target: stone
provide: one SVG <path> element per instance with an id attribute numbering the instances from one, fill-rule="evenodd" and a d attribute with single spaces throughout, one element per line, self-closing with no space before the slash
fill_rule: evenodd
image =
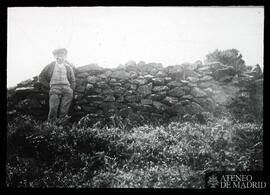
<path id="1" fill-rule="evenodd" d="M 160 92 L 156 94 L 152 94 L 148 97 L 150 97 L 150 99 L 154 100 L 159 101 L 165 98 L 166 96 L 166 91 L 161 91 L 163 92 Z"/>
<path id="2" fill-rule="evenodd" d="M 185 92 L 186 94 L 190 93 L 191 89 L 192 88 L 188 85 L 186 86 L 181 87 Z"/>
<path id="3" fill-rule="evenodd" d="M 186 121 L 192 122 L 193 120 L 193 119 L 192 115 L 188 114 L 184 114 L 182 118 L 185 122 Z"/>
<path id="4" fill-rule="evenodd" d="M 81 72 L 83 73 L 79 73 L 75 76 L 78 78 L 86 78 L 90 75 L 86 72 Z"/>
<path id="5" fill-rule="evenodd" d="M 167 107 L 166 105 L 162 103 L 157 101 L 153 101 L 153 105 L 156 109 L 161 111 L 165 111 Z"/>
<path id="6" fill-rule="evenodd" d="M 201 82 L 203 83 L 199 83 L 198 86 L 201 88 L 208 88 L 213 86 L 215 84 L 212 82 Z"/>
<path id="7" fill-rule="evenodd" d="M 170 77 L 165 77 L 164 80 L 165 82 L 169 82 L 173 79 Z"/>
<path id="8" fill-rule="evenodd" d="M 216 106 L 215 102 L 211 99 L 209 98 L 196 98 L 196 100 L 195 100 L 200 106 L 204 108 L 204 110 L 211 112 L 213 112 Z"/>
<path id="9" fill-rule="evenodd" d="M 253 76 L 254 79 L 259 79 L 263 77 L 263 73 L 260 66 L 258 64 L 254 67 L 253 67 L 251 71 L 245 74 L 247 74 L 251 76 Z"/>
<path id="10" fill-rule="evenodd" d="M 85 91 L 85 86 L 78 86 L 75 88 L 75 92 L 84 93 Z"/>
<path id="11" fill-rule="evenodd" d="M 93 84 L 97 83 L 100 79 L 98 77 L 94 76 L 88 76 L 87 78 L 87 82 Z"/>
<path id="12" fill-rule="evenodd" d="M 180 87 L 184 85 L 183 83 L 178 81 L 179 82 L 175 81 L 172 81 L 167 84 L 169 87 Z"/>
<path id="13" fill-rule="evenodd" d="M 106 97 L 105 95 L 104 101 L 107 102 L 111 102 L 115 101 L 115 97 L 111 95 L 107 95 Z"/>
<path id="14" fill-rule="evenodd" d="M 93 89 L 94 87 L 94 85 L 89 83 L 86 85 L 86 90 Z"/>
<path id="15" fill-rule="evenodd" d="M 201 60 L 198 60 L 193 63 L 194 65 L 194 67 L 198 67 L 203 66 L 203 64 Z"/>
<path id="16" fill-rule="evenodd" d="M 218 81 L 231 81 L 236 74 L 237 73 L 235 69 L 232 67 L 228 66 L 228 67 L 216 70 L 213 74 L 214 79 Z"/>
<path id="17" fill-rule="evenodd" d="M 112 86 L 122 86 L 122 83 L 117 82 L 113 82 L 109 84 Z"/>
<path id="18" fill-rule="evenodd" d="M 139 70 L 144 73 L 152 74 L 156 74 L 158 71 L 162 69 L 162 64 L 160 63 L 156 63 L 152 62 L 154 63 L 150 62 L 152 63 L 148 63 L 142 66 L 138 66 Z"/>
<path id="19" fill-rule="evenodd" d="M 211 73 L 217 70 L 222 69 L 226 67 L 227 66 L 219 62 L 210 62 L 202 66 L 197 69 L 198 72 L 203 72 L 208 74 L 208 73 L 212 74 Z"/>
<path id="20" fill-rule="evenodd" d="M 135 84 L 130 84 L 130 89 L 135 90 L 137 89 L 137 85 Z"/>
<path id="21" fill-rule="evenodd" d="M 135 91 L 129 90 L 125 92 L 125 95 L 133 95 L 135 93 L 133 92 Z"/>
<path id="22" fill-rule="evenodd" d="M 184 72 L 174 72 L 176 73 L 171 73 L 170 76 L 174 79 L 178 81 L 185 79 L 185 75 Z"/>
<path id="23" fill-rule="evenodd" d="M 196 72 L 192 69 L 185 69 L 184 72 L 184 78 L 188 79 L 187 78 L 189 77 L 193 78 L 197 78 L 201 76 L 200 74 Z"/>
<path id="24" fill-rule="evenodd" d="M 36 109 L 43 108 L 41 103 L 36 99 L 31 99 L 29 104 L 29 108 L 32 109 Z"/>
<path id="25" fill-rule="evenodd" d="M 263 83 L 264 79 L 263 78 L 259 78 L 261 79 L 258 79 L 254 81 L 254 86 L 255 84 L 256 88 L 263 88 Z"/>
<path id="26" fill-rule="evenodd" d="M 189 102 L 185 103 L 181 102 L 179 103 L 178 103 L 173 106 L 175 111 L 176 112 L 181 115 L 187 114 L 187 113 L 192 115 L 195 114 L 199 113 L 203 111 L 202 107 L 198 104 L 194 102 Z"/>
<path id="27" fill-rule="evenodd" d="M 111 83 L 116 82 L 117 82 L 117 79 L 113 78 L 111 78 L 110 81 Z"/>
<path id="28" fill-rule="evenodd" d="M 28 99 L 24 99 L 18 102 L 19 103 L 15 105 L 15 109 L 21 110 L 23 111 L 27 111 L 27 110 L 29 111 L 33 109 L 41 109 L 43 108 L 41 104 L 35 99 L 30 99 L 26 98 Z"/>
<path id="29" fill-rule="evenodd" d="M 197 87 L 197 84 L 195 83 L 190 83 L 192 82 L 188 83 L 188 85 L 187 86 L 191 88 L 196 87 Z"/>
<path id="30" fill-rule="evenodd" d="M 136 95 L 132 95 L 128 96 L 125 96 L 125 100 L 129 102 L 136 102 L 140 100 L 140 97 Z"/>
<path id="31" fill-rule="evenodd" d="M 106 82 L 102 81 L 100 81 L 96 83 L 97 87 L 101 88 L 102 89 L 110 88 L 109 87 L 109 86 Z"/>
<path id="32" fill-rule="evenodd" d="M 112 72 L 111 70 L 107 70 L 103 73 L 107 78 L 111 76 Z"/>
<path id="33" fill-rule="evenodd" d="M 79 110 L 83 110 L 88 113 L 92 113 L 96 111 L 98 109 L 96 108 L 98 107 L 85 105 Z"/>
<path id="34" fill-rule="evenodd" d="M 185 100 L 185 99 L 189 100 L 193 100 L 195 98 L 191 95 L 185 95 L 181 97 L 181 100 Z"/>
<path id="35" fill-rule="evenodd" d="M 104 94 L 113 94 L 114 92 L 112 89 L 108 88 L 105 89 L 101 92 Z"/>
<path id="36" fill-rule="evenodd" d="M 141 99 L 141 104 L 146 105 L 151 105 L 152 104 L 152 100 L 150 99 Z"/>
<path id="37" fill-rule="evenodd" d="M 125 88 L 117 86 L 115 88 L 114 86 L 113 93 L 113 94 L 119 96 L 123 94 L 124 94 L 125 90 Z"/>
<path id="38" fill-rule="evenodd" d="M 195 83 L 199 81 L 199 79 L 194 77 L 187 77 L 187 80 L 191 82 Z"/>
<path id="39" fill-rule="evenodd" d="M 122 79 L 122 80 L 126 80 L 130 78 L 130 73 L 127 72 L 123 70 L 118 70 L 111 73 L 113 74 L 109 75 L 113 78 Z"/>
<path id="40" fill-rule="evenodd" d="M 116 101 L 117 102 L 124 102 L 125 100 L 123 96 L 121 96 L 117 98 Z"/>
<path id="41" fill-rule="evenodd" d="M 152 87 L 152 83 L 150 83 L 145 85 L 139 86 L 138 90 L 137 90 L 139 94 L 140 94 L 144 97 L 149 94 L 151 94 Z"/>
<path id="42" fill-rule="evenodd" d="M 28 79 L 24 81 L 23 81 L 18 84 L 17 83 L 17 87 L 28 87 L 32 85 L 33 81 L 32 79 Z"/>
<path id="43" fill-rule="evenodd" d="M 133 84 L 143 85 L 147 83 L 148 82 L 147 79 L 134 79 L 129 82 Z"/>
<path id="44" fill-rule="evenodd" d="M 207 88 L 203 90 L 207 93 L 208 96 L 212 96 L 214 93 L 212 89 L 211 88 Z"/>
<path id="45" fill-rule="evenodd" d="M 82 107 L 78 105 L 74 106 L 73 110 L 74 108 L 74 111 L 81 111 L 82 109 Z"/>
<path id="46" fill-rule="evenodd" d="M 153 78 L 152 81 L 154 85 L 163 85 L 164 83 L 164 78 Z"/>
<path id="47" fill-rule="evenodd" d="M 179 65 L 174 65 L 176 66 L 169 66 L 165 68 L 165 71 L 168 75 L 169 76 L 174 79 L 178 81 L 185 79 L 185 68 L 183 66 Z"/>
<path id="48" fill-rule="evenodd" d="M 190 94 L 191 92 L 191 96 L 192 95 L 195 97 L 203 97 L 207 96 L 207 93 L 200 89 L 201 88 L 195 87 L 191 90 Z"/>
<path id="49" fill-rule="evenodd" d="M 86 80 L 82 78 L 76 78 L 76 86 L 83 85 L 87 84 L 86 83 Z"/>
<path id="50" fill-rule="evenodd" d="M 99 74 L 98 77 L 100 79 L 107 79 L 108 77 L 108 75 L 104 74 Z"/>
<path id="51" fill-rule="evenodd" d="M 178 98 L 167 96 L 161 101 L 164 103 L 169 105 L 173 105 L 177 103 L 178 102 Z"/>
<path id="52" fill-rule="evenodd" d="M 105 102 L 100 105 L 100 106 L 102 110 L 103 110 L 105 114 L 109 114 L 108 113 L 117 111 L 117 104 L 113 102 Z"/>
<path id="53" fill-rule="evenodd" d="M 152 105 L 148 104 L 145 104 L 141 105 L 138 107 L 140 111 L 141 113 L 141 111 L 144 112 L 150 113 L 154 112 L 154 109 Z"/>
<path id="54" fill-rule="evenodd" d="M 166 73 L 162 71 L 158 71 L 155 75 L 157 77 L 166 77 L 168 75 Z"/>
<path id="55" fill-rule="evenodd" d="M 91 102 L 92 101 L 103 101 L 103 97 L 99 95 L 88 95 L 87 94 L 86 99 Z"/>
<path id="56" fill-rule="evenodd" d="M 185 84 L 189 84 L 190 82 L 186 80 L 181 80 L 181 83 Z"/>
<path id="57" fill-rule="evenodd" d="M 211 76 L 207 75 L 202 77 L 199 79 L 199 80 L 203 82 L 212 80 L 214 78 Z"/>
<path id="58" fill-rule="evenodd" d="M 139 66 L 137 67 L 142 67 L 146 65 L 147 64 L 143 61 L 140 61 L 137 65 Z"/>
<path id="59" fill-rule="evenodd" d="M 167 66 L 164 71 L 168 74 L 172 74 L 176 72 L 183 72 L 184 69 L 182 65 L 170 65 L 172 66 Z"/>
<path id="60" fill-rule="evenodd" d="M 152 90 L 155 92 L 165 91 L 169 90 L 169 87 L 165 86 L 155 86 Z"/>
<path id="61" fill-rule="evenodd" d="M 149 74 L 145 75 L 142 77 L 148 80 L 151 80 L 154 76 Z"/>
<path id="62" fill-rule="evenodd" d="M 119 115 L 119 116 L 123 117 L 127 117 L 129 114 L 129 113 L 133 112 L 132 108 L 130 107 L 126 107 L 121 109 L 120 108 Z"/>
<path id="63" fill-rule="evenodd" d="M 185 91 L 180 87 L 176 87 L 172 89 L 167 93 L 171 96 L 176 97 L 180 97 L 184 95 L 185 95 Z"/>
<path id="64" fill-rule="evenodd" d="M 137 77 L 138 75 L 138 73 L 136 72 L 131 71 L 130 74 L 130 78 L 133 79 Z"/>
<path id="65" fill-rule="evenodd" d="M 219 86 L 217 85 L 214 91 L 214 95 L 212 97 L 214 101 L 220 105 L 226 106 L 230 104 L 231 102 L 236 96 L 239 91 L 239 87 L 234 86 L 230 85 Z"/>

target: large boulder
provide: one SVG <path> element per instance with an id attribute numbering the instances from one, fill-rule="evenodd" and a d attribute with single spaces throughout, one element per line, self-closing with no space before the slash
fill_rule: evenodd
<path id="1" fill-rule="evenodd" d="M 233 67 L 229 66 L 226 67 L 221 69 L 216 70 L 213 74 L 214 79 L 221 82 L 226 81 L 231 81 L 233 78 L 237 73 L 237 72 Z"/>

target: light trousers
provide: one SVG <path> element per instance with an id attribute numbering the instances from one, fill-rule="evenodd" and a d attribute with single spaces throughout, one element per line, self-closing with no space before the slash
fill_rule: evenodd
<path id="1" fill-rule="evenodd" d="M 65 85 L 55 85 L 51 86 L 49 94 L 49 109 L 48 120 L 51 121 L 52 121 L 58 118 L 62 118 L 68 115 L 69 109 L 72 102 L 73 96 L 73 91 L 69 86 Z"/>

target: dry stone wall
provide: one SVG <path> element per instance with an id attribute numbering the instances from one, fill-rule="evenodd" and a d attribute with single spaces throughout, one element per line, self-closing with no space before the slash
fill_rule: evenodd
<path id="1" fill-rule="evenodd" d="M 106 69 L 94 64 L 84 66 L 75 68 L 76 82 L 76 88 L 74 92 L 74 99 L 70 110 L 71 120 L 76 121 L 88 114 L 94 123 L 101 122 L 105 124 L 115 122 L 116 118 L 127 123 L 141 124 L 153 121 L 166 122 L 180 117 L 181 118 L 198 116 L 208 113 L 216 114 L 229 109 L 233 112 L 242 115 L 242 112 L 249 113 L 250 102 L 253 101 L 252 108 L 262 115 L 262 91 L 263 79 L 262 75 L 238 74 L 233 67 L 229 67 L 217 62 L 209 64 L 203 64 L 199 61 L 192 64 L 186 63 L 186 64 L 164 67 L 159 63 L 147 63 L 141 62 L 137 64 L 131 61 L 124 66 L 120 66 L 114 69 Z M 23 82 L 19 84 L 14 88 L 8 90 L 8 117 L 21 113 L 29 114 L 35 116 L 37 119 L 46 120 L 48 112 L 48 91 L 41 89 L 36 76 L 34 78 Z M 241 105 L 245 110 L 241 110 Z"/>

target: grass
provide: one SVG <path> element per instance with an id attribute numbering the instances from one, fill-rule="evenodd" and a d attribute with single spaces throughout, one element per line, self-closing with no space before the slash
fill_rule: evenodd
<path id="1" fill-rule="evenodd" d="M 6 183 L 8 187 L 64 187 L 87 188 L 91 187 L 124 188 L 204 188 L 204 175 L 206 171 L 217 170 L 263 170 L 263 128 L 261 123 L 245 123 L 233 122 L 228 119 L 217 119 L 209 120 L 205 125 L 193 122 L 172 122 L 163 126 L 144 125 L 139 127 L 127 128 L 120 126 L 100 128 L 86 125 L 89 118 L 85 117 L 71 126 L 64 126 L 35 121 L 30 116 L 21 116 L 7 124 L 7 159 L 6 168 L 7 172 Z"/>

